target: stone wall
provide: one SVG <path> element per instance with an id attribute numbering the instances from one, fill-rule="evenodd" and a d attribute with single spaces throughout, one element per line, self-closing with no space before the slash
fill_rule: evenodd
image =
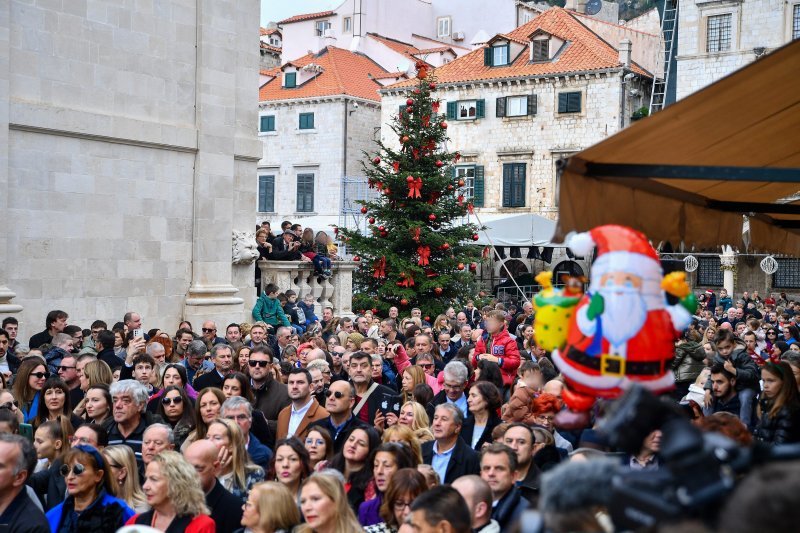
<path id="1" fill-rule="evenodd" d="M 696 91 L 755 60 L 757 56 L 754 50 L 761 47 L 767 52 L 789 42 L 791 36 L 792 8 L 798 1 L 768 0 L 743 0 L 739 2 L 680 2 L 677 65 L 677 98 L 682 98 Z M 716 53 L 706 53 L 707 16 L 732 13 L 732 30 L 730 50 Z"/>
<path id="2" fill-rule="evenodd" d="M 554 218 L 557 212 L 555 161 L 590 146 L 620 130 L 620 104 L 622 72 L 615 72 L 610 74 L 572 76 L 568 79 L 530 79 L 517 82 L 473 84 L 442 87 L 436 96 L 442 99 L 441 111 L 446 111 L 446 101 L 485 99 L 485 118 L 469 121 L 448 120 L 449 151 L 460 151 L 463 157 L 459 163 L 483 165 L 485 173 L 485 204 L 478 212 L 536 212 Z M 526 163 L 526 179 L 527 195 L 525 208 L 502 208 L 502 173 L 504 163 Z M 496 118 L 496 98 L 532 94 L 537 95 L 537 112 L 535 116 Z M 390 146 L 398 146 L 398 140 L 389 127 L 389 123 L 407 97 L 405 93 L 392 92 L 384 95 L 381 134 L 383 142 Z M 558 92 L 580 90 L 583 94 L 583 110 L 580 114 L 558 115 L 557 110 Z M 648 98 L 642 89 L 643 96 L 626 99 L 624 123 L 628 123 L 630 114 Z M 633 80 L 631 87 L 640 87 L 638 80 Z"/>
<path id="3" fill-rule="evenodd" d="M 45 314 L 56 307 L 69 312 L 70 322 L 87 327 L 94 318 L 116 323 L 130 309 L 141 313 L 146 328 L 158 326 L 173 331 L 181 319 L 243 320 L 249 311 L 239 293 L 252 287 L 252 266 L 231 266 L 231 229 L 251 229 L 251 217 L 234 210 L 235 203 L 255 204 L 252 180 L 259 154 L 255 135 L 259 53 L 253 43 L 258 31 L 258 1 L 166 0 L 122 3 L 117 0 L 38 2 L 15 0 L 0 3 L 0 176 L 0 216 L 4 241 L 0 241 L 0 294 L 6 285 L 15 295 L 22 340 L 41 329 Z M 9 307 L 0 307 L 0 316 L 9 312 Z"/>

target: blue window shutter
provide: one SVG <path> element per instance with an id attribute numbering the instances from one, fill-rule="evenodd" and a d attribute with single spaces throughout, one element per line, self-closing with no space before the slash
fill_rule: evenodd
<path id="1" fill-rule="evenodd" d="M 314 174 L 299 174 L 297 177 L 297 203 L 296 210 L 299 212 L 312 212 L 314 208 Z"/>
<path id="2" fill-rule="evenodd" d="M 558 113 L 566 113 L 568 108 L 568 93 L 559 93 L 558 98 Z"/>
<path id="3" fill-rule="evenodd" d="M 531 94 L 527 96 L 527 115 L 531 116 L 535 116 L 537 113 L 537 94 Z"/>
<path id="4" fill-rule="evenodd" d="M 496 100 L 496 117 L 506 117 L 506 97 L 497 97 Z"/>
<path id="5" fill-rule="evenodd" d="M 484 207 L 484 166 L 475 166 L 474 182 L 473 205 L 476 207 Z"/>
<path id="6" fill-rule="evenodd" d="M 484 99 L 480 99 L 476 101 L 476 118 L 480 119 L 485 117 L 485 101 Z"/>
<path id="7" fill-rule="evenodd" d="M 506 49 L 506 53 L 507 63 L 505 63 L 509 65 L 512 63 L 512 59 L 510 55 L 510 42 L 505 45 Z"/>
<path id="8" fill-rule="evenodd" d="M 259 175 L 258 198 L 258 212 L 274 212 L 274 175 Z"/>
<path id="9" fill-rule="evenodd" d="M 285 88 L 292 88 L 296 87 L 296 73 L 285 73 Z"/>
<path id="10" fill-rule="evenodd" d="M 582 93 L 578 91 L 579 92 L 570 93 L 569 98 L 569 103 L 570 111 L 576 113 L 581 113 L 581 107 Z"/>
<path id="11" fill-rule="evenodd" d="M 456 119 L 457 109 L 457 103 L 458 102 L 455 101 L 451 102 L 447 102 L 447 119 L 450 120 L 454 120 Z"/>
<path id="12" fill-rule="evenodd" d="M 260 132 L 264 132 L 268 131 L 268 116 L 261 116 L 260 119 L 259 130 Z"/>
<path id="13" fill-rule="evenodd" d="M 514 198 L 513 205 L 512 207 L 524 207 L 526 198 L 526 175 L 525 177 L 526 165 L 523 163 L 519 164 L 514 164 L 514 182 L 513 186 L 514 190 L 512 194 Z"/>
<path id="14" fill-rule="evenodd" d="M 512 207 L 513 175 L 513 165 L 504 163 L 503 168 L 502 207 Z"/>
<path id="15" fill-rule="evenodd" d="M 487 46 L 484 50 L 484 65 L 487 66 L 493 66 L 492 56 L 493 52 L 491 46 Z"/>

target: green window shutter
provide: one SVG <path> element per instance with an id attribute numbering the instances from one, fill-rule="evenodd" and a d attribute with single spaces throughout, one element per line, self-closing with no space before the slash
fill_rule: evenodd
<path id="1" fill-rule="evenodd" d="M 476 207 L 484 207 L 484 166 L 476 166 L 475 168 L 473 201 L 473 205 Z"/>
<path id="2" fill-rule="evenodd" d="M 537 94 L 531 94 L 527 96 L 527 114 L 530 116 L 535 116 L 537 113 Z"/>
<path id="3" fill-rule="evenodd" d="M 299 212 L 312 212 L 314 208 L 314 174 L 299 174 L 297 177 L 297 195 L 296 210 Z"/>
<path id="4" fill-rule="evenodd" d="M 266 116 L 261 116 L 260 119 L 259 130 L 260 132 L 264 132 L 268 131 L 268 117 Z"/>
<path id="5" fill-rule="evenodd" d="M 263 175 L 259 176 L 258 193 L 258 212 L 274 212 L 274 175 Z"/>
<path id="6" fill-rule="evenodd" d="M 568 93 L 559 93 L 558 98 L 558 113 L 567 113 L 568 105 Z"/>
<path id="7" fill-rule="evenodd" d="M 451 102 L 447 102 L 447 119 L 450 120 L 454 120 L 456 119 L 457 111 L 457 103 L 458 102 L 455 101 Z"/>
<path id="8" fill-rule="evenodd" d="M 299 116 L 299 129 L 314 129 L 314 113 L 301 113 Z"/>
<path id="9" fill-rule="evenodd" d="M 484 50 L 484 65 L 487 66 L 493 66 L 492 58 L 493 50 L 491 46 L 487 46 Z"/>
<path id="10" fill-rule="evenodd" d="M 476 118 L 480 119 L 481 118 L 485 118 L 485 101 L 484 99 L 480 99 L 476 101 Z"/>
<path id="11" fill-rule="evenodd" d="M 510 164 L 504 164 L 503 167 L 502 199 L 502 207 L 512 207 L 513 175 L 513 166 Z"/>
<path id="12" fill-rule="evenodd" d="M 513 164 L 513 178 L 512 207 L 525 207 L 526 195 L 526 175 L 525 177 L 526 166 L 523 162 L 519 164 Z"/>
<path id="13" fill-rule="evenodd" d="M 568 107 L 570 108 L 570 112 L 577 113 L 581 113 L 581 108 L 582 92 L 574 92 L 569 94 L 569 100 Z"/>
<path id="14" fill-rule="evenodd" d="M 285 88 L 292 88 L 296 87 L 296 73 L 285 73 Z"/>
<path id="15" fill-rule="evenodd" d="M 512 63 L 512 59 L 510 55 L 510 43 L 508 43 L 505 45 L 506 49 L 506 53 L 507 63 L 505 64 L 509 65 Z"/>
<path id="16" fill-rule="evenodd" d="M 506 117 L 506 97 L 498 97 L 496 100 L 496 117 Z"/>

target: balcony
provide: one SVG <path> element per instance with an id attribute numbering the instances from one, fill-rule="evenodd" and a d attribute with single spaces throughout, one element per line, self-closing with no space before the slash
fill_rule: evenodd
<path id="1" fill-rule="evenodd" d="M 327 279 L 314 274 L 312 263 L 297 261 L 275 261 L 259 260 L 258 265 L 261 270 L 261 286 L 258 294 L 262 294 L 267 284 L 273 283 L 283 292 L 290 289 L 298 293 L 298 300 L 302 300 L 306 294 L 311 293 L 315 300 L 315 313 L 318 317 L 322 318 L 322 309 L 329 306 L 333 308 L 334 315 L 340 317 L 354 317 L 352 303 L 353 272 L 358 264 L 351 261 L 333 261 L 332 266 L 332 276 Z"/>

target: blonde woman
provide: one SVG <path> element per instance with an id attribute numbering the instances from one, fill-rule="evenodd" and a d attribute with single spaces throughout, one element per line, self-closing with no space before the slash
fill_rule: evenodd
<path id="1" fill-rule="evenodd" d="M 244 502 L 247 498 L 248 493 L 255 484 L 264 481 L 265 473 L 262 468 L 252 463 L 247 453 L 241 431 L 235 421 L 217 418 L 210 423 L 205 437 L 219 448 L 223 456 L 230 459 L 223 460 L 218 478 L 225 488 Z"/>
<path id="2" fill-rule="evenodd" d="M 408 426 L 396 425 L 388 428 L 382 435 L 382 443 L 388 443 L 392 442 L 399 443 L 404 443 L 409 446 L 413 454 L 421 465 L 423 458 L 421 450 L 421 443 L 412 430 Z"/>
<path id="3" fill-rule="evenodd" d="M 245 526 L 246 530 L 253 533 L 275 533 L 289 531 L 301 522 L 299 511 L 294 497 L 284 484 L 278 482 L 270 481 L 254 485 L 243 507 L 243 513 L 240 525 Z"/>
<path id="4" fill-rule="evenodd" d="M 407 367 L 403 370 L 402 379 L 401 381 L 403 401 L 408 402 L 412 400 L 414 388 L 420 384 L 426 384 L 427 380 L 425 372 L 420 366 L 413 365 Z"/>
<path id="5" fill-rule="evenodd" d="M 128 520 L 126 525 L 143 525 L 150 526 L 157 530 L 166 532 L 179 531 L 189 533 L 214 533 L 216 529 L 215 522 L 209 517 L 209 510 L 205 502 L 205 495 L 199 484 L 196 471 L 179 453 L 172 451 L 165 451 L 154 457 L 147 467 L 143 489 L 148 503 L 153 510 L 135 515 Z"/>
<path id="6" fill-rule="evenodd" d="M 404 425 L 410 428 L 422 443 L 435 440 L 429 428 L 430 423 L 429 418 L 423 406 L 417 402 L 411 401 L 405 403 L 400 410 L 400 414 L 398 418 L 398 425 Z"/>
<path id="7" fill-rule="evenodd" d="M 138 468 L 133 450 L 128 445 L 115 445 L 104 448 L 102 453 L 110 469 L 111 479 L 111 491 L 113 495 L 127 503 L 137 513 L 143 513 L 150 509 L 145 496 L 140 487 Z"/>
<path id="8" fill-rule="evenodd" d="M 356 517 L 349 505 L 341 478 L 335 474 L 319 472 L 312 475 L 304 481 L 301 491 L 300 504 L 302 514 L 305 518 L 306 522 L 294 530 L 298 533 L 351 533 L 362 532 L 363 530 Z"/>
<path id="9" fill-rule="evenodd" d="M 86 364 L 79 378 L 79 386 L 84 393 L 96 385 L 101 384 L 108 386 L 113 382 L 113 374 L 108 364 L 101 360 L 92 360 Z M 74 414 L 80 417 L 84 417 L 85 413 L 86 397 L 72 410 Z"/>

